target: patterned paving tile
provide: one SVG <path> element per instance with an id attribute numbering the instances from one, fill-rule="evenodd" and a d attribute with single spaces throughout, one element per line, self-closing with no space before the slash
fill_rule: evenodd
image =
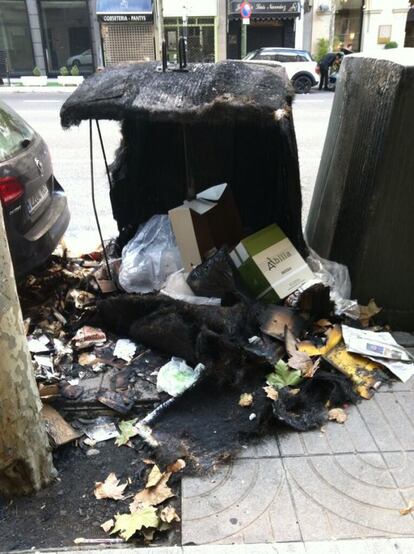
<path id="1" fill-rule="evenodd" d="M 226 466 L 212 476 L 200 478 L 184 478 L 182 490 L 182 508 L 183 520 L 182 524 L 183 544 L 270 543 L 284 541 L 300 541 L 300 535 L 281 460 L 276 459 L 238 460 L 232 465 Z"/>
<path id="2" fill-rule="evenodd" d="M 401 517 L 398 510 L 405 505 L 404 498 L 381 454 L 374 453 L 361 455 L 355 454 L 310 457 L 305 460 L 300 458 L 286 458 L 284 462 L 302 535 L 305 540 L 320 540 L 370 537 L 405 536 L 414 536 L 414 519 L 410 516 Z"/>

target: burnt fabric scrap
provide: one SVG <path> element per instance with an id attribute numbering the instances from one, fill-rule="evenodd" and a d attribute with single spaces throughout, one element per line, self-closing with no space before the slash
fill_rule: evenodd
<path id="1" fill-rule="evenodd" d="M 65 102 L 61 111 L 61 123 L 65 128 L 87 119 L 113 119 L 121 121 L 122 140 L 111 168 L 111 186 L 110 195 L 113 213 L 120 233 L 119 243 L 122 247 L 134 234 L 138 226 L 155 214 L 162 214 L 180 205 L 188 197 L 189 175 L 192 189 L 197 193 L 212 185 L 227 182 L 231 189 L 247 234 L 254 232 L 276 221 L 303 256 L 308 251 L 303 238 L 301 220 L 301 197 L 297 148 L 291 109 L 292 95 L 289 82 L 282 68 L 272 68 L 231 61 L 216 64 L 190 64 L 185 72 L 157 71 L 157 63 L 131 64 L 109 68 L 87 79 Z"/>

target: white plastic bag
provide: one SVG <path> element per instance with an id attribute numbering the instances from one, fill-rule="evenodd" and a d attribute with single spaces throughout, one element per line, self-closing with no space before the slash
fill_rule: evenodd
<path id="1" fill-rule="evenodd" d="M 159 369 L 157 380 L 157 388 L 158 392 L 165 392 L 174 397 L 179 396 L 197 381 L 205 366 L 203 364 L 199 364 L 193 369 L 189 366 L 186 363 L 183 359 L 172 357 L 170 361 Z"/>
<path id="2" fill-rule="evenodd" d="M 161 289 L 168 276 L 180 269 L 183 265 L 168 216 L 164 215 L 154 215 L 142 226 L 138 230 L 135 236 L 127 243 L 122 252 L 122 262 L 119 274 L 119 283 L 126 292 L 147 293 Z"/>

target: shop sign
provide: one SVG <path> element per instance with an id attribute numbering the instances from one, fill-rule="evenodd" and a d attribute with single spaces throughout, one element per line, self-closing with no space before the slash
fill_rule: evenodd
<path id="1" fill-rule="evenodd" d="M 252 6 L 253 17 L 257 15 L 275 14 L 296 16 L 300 16 L 300 1 L 290 1 L 286 0 L 282 1 L 263 0 L 261 1 L 252 1 L 248 3 Z M 229 0 L 229 13 L 239 15 L 240 17 L 240 12 L 243 2 L 235 0 Z"/>
<path id="2" fill-rule="evenodd" d="M 99 15 L 110 15 L 118 17 L 125 15 L 126 16 L 142 17 L 143 16 L 152 15 L 152 0 L 96 0 L 96 13 Z M 149 20 L 137 19 L 119 19 L 116 21 L 147 21 Z"/>
<path id="3" fill-rule="evenodd" d="M 98 19 L 103 22 L 111 23 L 124 22 L 153 22 L 153 14 L 98 14 Z"/>

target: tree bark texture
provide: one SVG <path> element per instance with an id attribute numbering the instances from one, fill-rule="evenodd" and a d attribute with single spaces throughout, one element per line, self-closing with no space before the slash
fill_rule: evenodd
<path id="1" fill-rule="evenodd" d="M 8 496 L 28 494 L 38 490 L 49 483 L 57 475 L 53 465 L 49 443 L 45 428 L 40 415 L 41 405 L 25 334 L 20 306 L 15 283 L 14 274 L 4 224 L 2 208 L 0 204 L 0 494 Z"/>

